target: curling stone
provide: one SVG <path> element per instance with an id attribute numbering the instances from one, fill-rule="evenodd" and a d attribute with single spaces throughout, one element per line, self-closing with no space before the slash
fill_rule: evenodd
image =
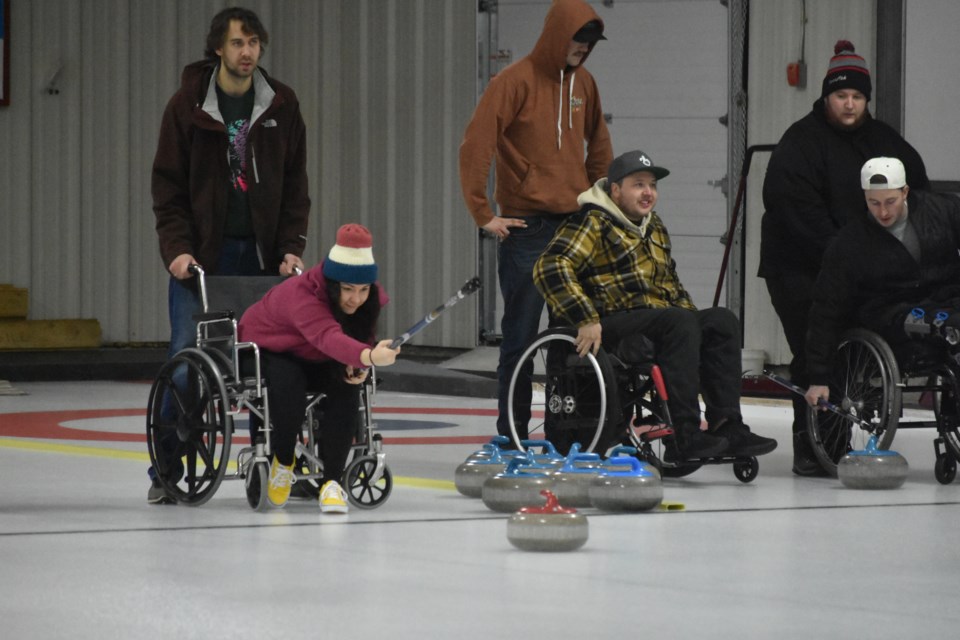
<path id="1" fill-rule="evenodd" d="M 604 461 L 601 466 L 615 470 L 626 471 L 632 469 L 630 463 L 623 463 L 616 465 L 610 461 L 625 457 L 632 457 L 640 461 L 642 468 L 652 473 L 659 478 L 663 477 L 660 470 L 655 466 L 643 460 L 638 457 L 638 448 L 626 445 L 618 445 L 612 449 L 608 455 L 608 460 Z"/>
<path id="2" fill-rule="evenodd" d="M 580 443 L 573 443 L 568 454 L 565 459 L 565 464 L 572 460 L 575 467 L 582 469 L 596 469 L 602 466 L 603 460 L 598 454 L 582 452 Z"/>
<path id="3" fill-rule="evenodd" d="M 521 442 L 536 463 L 550 468 L 557 469 L 561 467 L 566 461 L 565 457 L 557 451 L 553 443 L 547 440 L 522 440 Z M 539 447 L 541 451 L 538 453 L 532 450 Z"/>
<path id="4" fill-rule="evenodd" d="M 661 502 L 664 494 L 660 477 L 651 471 L 645 464 L 633 457 L 616 457 L 606 461 L 612 466 L 629 466 L 628 470 L 605 469 L 595 478 L 588 490 L 589 497 L 593 506 L 599 509 L 610 511 L 644 511 L 656 508 Z"/>
<path id="5" fill-rule="evenodd" d="M 589 532 L 587 518 L 575 509 L 560 506 L 557 498 L 550 490 L 541 490 L 546 503 L 543 507 L 523 507 L 510 517 L 507 524 L 507 537 L 510 543 L 521 550 L 551 552 L 576 550 L 587 541 Z"/>
<path id="6" fill-rule="evenodd" d="M 492 453 L 496 448 L 492 444 L 488 443 L 483 445 L 480 449 L 472 453 L 464 460 L 464 464 L 487 460 L 491 457 Z"/>
<path id="7" fill-rule="evenodd" d="M 468 463 L 479 460 L 486 460 L 491 456 L 491 452 L 495 449 L 503 453 L 505 452 L 503 447 L 508 446 L 511 440 L 508 437 L 499 435 L 493 437 L 490 441 L 482 446 L 481 449 L 471 453 L 463 462 Z"/>
<path id="8" fill-rule="evenodd" d="M 550 475 L 551 467 L 536 463 L 530 458 L 517 457 L 510 460 L 503 472 L 487 478 L 483 484 L 481 496 L 484 503 L 489 509 L 500 512 L 511 513 L 525 506 L 542 506 L 546 500 L 539 492 L 544 489 L 553 489 L 555 483 Z"/>
<path id="9" fill-rule="evenodd" d="M 844 486 L 854 489 L 892 489 L 900 487 L 905 481 L 908 473 L 908 464 L 905 458 L 895 451 L 877 449 L 877 437 L 873 434 L 863 450 L 852 451 L 847 454 L 839 461 L 837 469 L 839 478 Z"/>
<path id="10" fill-rule="evenodd" d="M 458 466 L 455 472 L 455 485 L 459 493 L 465 496 L 476 498 L 481 497 L 484 482 L 489 478 L 504 471 L 510 458 L 516 456 L 506 456 L 496 446 L 490 449 L 487 457 L 467 461 Z"/>
<path id="11" fill-rule="evenodd" d="M 550 475 L 554 481 L 553 492 L 561 503 L 568 507 L 588 507 L 592 506 L 588 492 L 589 488 L 601 469 L 600 455 L 593 453 L 579 453 L 579 446 L 575 444 L 566 458 L 565 464 Z"/>

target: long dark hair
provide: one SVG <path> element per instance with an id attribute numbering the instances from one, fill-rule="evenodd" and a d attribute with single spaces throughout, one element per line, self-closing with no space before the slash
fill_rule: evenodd
<path id="1" fill-rule="evenodd" d="M 341 285 L 340 281 L 327 279 L 326 284 L 326 291 L 331 310 L 335 318 L 342 328 L 345 334 L 361 342 L 368 342 L 375 333 L 381 308 L 377 283 L 371 283 L 367 300 L 352 314 L 347 314 L 340 308 Z"/>
<path id="2" fill-rule="evenodd" d="M 204 54 L 207 59 L 218 59 L 217 49 L 223 47 L 224 43 L 231 21 L 236 19 L 242 23 L 242 33 L 249 35 L 256 35 L 260 41 L 261 55 L 265 52 L 269 39 L 269 35 L 256 13 L 250 10 L 239 7 L 230 7 L 216 14 L 212 20 L 206 40 L 206 46 Z"/>

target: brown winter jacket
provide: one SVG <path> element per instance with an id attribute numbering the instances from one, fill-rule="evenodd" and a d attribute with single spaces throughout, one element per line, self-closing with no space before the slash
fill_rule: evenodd
<path id="1" fill-rule="evenodd" d="M 569 213 L 578 210 L 577 196 L 605 175 L 612 158 L 610 137 L 603 116 L 598 89 L 592 76 L 583 66 L 589 51 L 577 68 L 566 68 L 566 52 L 574 34 L 589 21 L 600 19 L 592 7 L 582 0 L 555 0 L 546 16 L 543 30 L 532 52 L 494 77 L 485 90 L 465 133 L 460 149 L 460 175 L 462 191 L 469 211 L 479 227 L 491 221 L 494 215 L 486 194 L 491 159 L 496 158 L 496 179 L 495 198 L 505 216 L 521 216 L 542 213 Z M 585 139 L 588 143 L 586 161 L 582 147 Z"/>
<path id="2" fill-rule="evenodd" d="M 181 87 L 169 101 L 164 111 L 152 174 L 152 191 L 161 256 L 166 268 L 180 254 L 190 254 L 210 273 L 215 272 L 222 245 L 229 187 L 228 138 L 217 104 L 214 75 L 218 65 L 206 60 L 185 66 L 181 78 Z M 261 266 L 270 273 L 276 273 L 286 253 L 301 256 L 304 251 L 310 204 L 306 171 L 306 146 L 305 127 L 294 91 L 258 69 L 254 76 L 255 102 L 246 150 L 249 170 L 249 203 Z"/>

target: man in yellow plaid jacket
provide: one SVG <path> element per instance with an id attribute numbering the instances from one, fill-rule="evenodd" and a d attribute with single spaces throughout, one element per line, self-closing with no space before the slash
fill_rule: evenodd
<path id="1" fill-rule="evenodd" d="M 668 231 L 654 209 L 658 198 L 657 182 L 670 172 L 658 166 L 643 151 L 632 151 L 615 158 L 606 176 L 578 198 L 581 209 L 564 222 L 534 267 L 534 281 L 548 303 L 553 319 L 577 328 L 576 347 L 581 356 L 602 346 L 613 352 L 624 337 L 643 333 L 655 346 L 656 361 L 663 372 L 676 434 L 675 443 L 668 443 L 665 458 L 670 461 L 730 455 L 753 456 L 769 453 L 776 448 L 776 440 L 755 435 L 743 422 L 740 407 L 741 371 L 740 325 L 735 315 L 726 308 L 697 309 L 677 276 Z M 698 393 L 705 399 L 707 430 L 702 430 Z"/>

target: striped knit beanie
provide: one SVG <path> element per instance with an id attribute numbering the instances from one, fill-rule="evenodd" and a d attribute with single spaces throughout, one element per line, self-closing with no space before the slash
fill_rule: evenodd
<path id="1" fill-rule="evenodd" d="M 822 92 L 821 97 L 825 97 L 837 90 L 844 89 L 855 89 L 864 95 L 868 102 L 871 98 L 872 86 L 869 70 L 863 57 L 855 53 L 854 45 L 846 40 L 839 40 L 834 46 L 835 54 L 831 59 L 828 70 L 822 84 Z"/>
<path id="2" fill-rule="evenodd" d="M 352 223 L 341 226 L 337 233 L 336 243 L 331 249 L 322 269 L 325 278 L 349 284 L 372 284 L 377 280 L 378 270 L 374 260 L 372 249 L 372 237 L 370 232 L 367 228 L 359 224 Z"/>

